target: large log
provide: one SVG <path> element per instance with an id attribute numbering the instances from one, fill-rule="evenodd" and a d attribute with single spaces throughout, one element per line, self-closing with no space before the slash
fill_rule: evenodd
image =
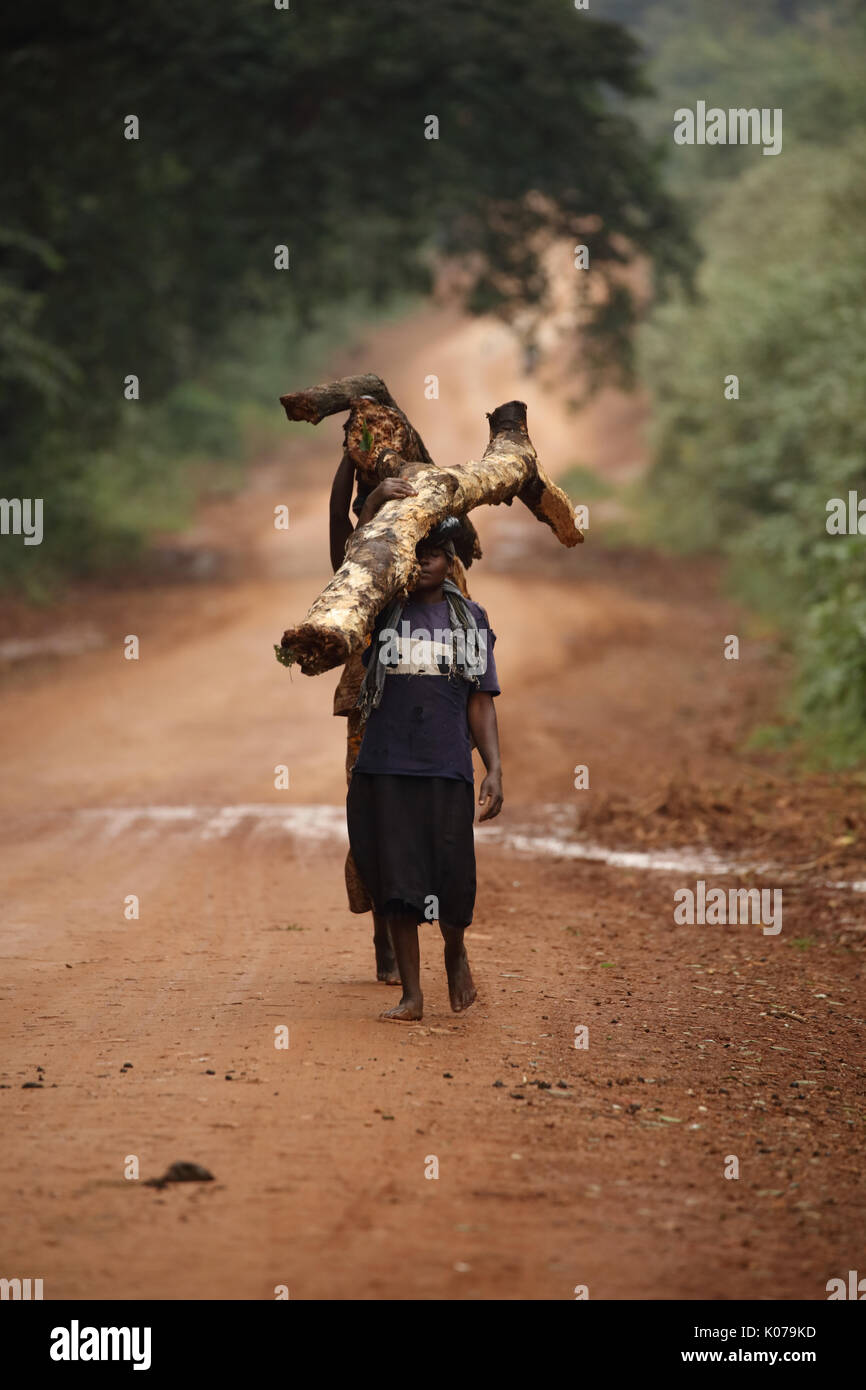
<path id="1" fill-rule="evenodd" d="M 508 503 L 517 497 L 569 547 L 583 541 L 567 496 L 541 469 L 528 433 L 524 402 L 507 402 L 488 415 L 491 436 L 481 460 L 446 466 L 405 458 L 389 444 L 381 445 L 383 420 L 356 397 L 328 388 L 327 402 L 343 400 L 352 412 L 346 428 L 346 445 L 357 465 L 361 455 L 375 477 L 399 476 L 411 482 L 417 495 L 385 503 L 370 522 L 356 530 L 347 543 L 345 561 L 313 605 L 302 623 L 284 633 L 281 644 L 282 659 L 299 664 L 303 674 L 315 675 L 342 663 L 362 647 L 379 611 L 394 595 L 407 593 L 418 572 L 415 547 L 434 525 L 449 515 L 464 515 L 478 505 Z M 334 411 L 345 407 L 334 403 Z"/>

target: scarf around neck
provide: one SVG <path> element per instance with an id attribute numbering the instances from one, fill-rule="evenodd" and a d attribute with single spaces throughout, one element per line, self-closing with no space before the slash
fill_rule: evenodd
<path id="1" fill-rule="evenodd" d="M 464 596 L 454 581 L 447 577 L 443 584 L 444 596 L 448 606 L 450 628 L 455 635 L 460 631 L 463 635 L 464 662 L 459 665 L 455 661 L 453 643 L 451 664 L 448 673 L 448 679 L 464 679 L 476 688 L 486 669 L 486 653 L 480 653 L 477 638 L 477 624 Z M 372 651 L 360 689 L 357 704 L 364 723 L 372 711 L 379 706 L 383 694 L 387 667 L 381 658 L 381 643 L 377 643 L 376 650 Z M 388 629 L 396 631 L 408 599 L 395 598 L 382 610 L 376 625 L 379 632 Z"/>

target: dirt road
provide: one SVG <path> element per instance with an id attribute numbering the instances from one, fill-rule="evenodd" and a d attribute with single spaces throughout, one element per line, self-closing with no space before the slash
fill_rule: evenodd
<path id="1" fill-rule="evenodd" d="M 343 724 L 329 714 L 335 674 L 309 681 L 276 665 L 271 647 L 328 578 L 325 498 L 341 432 L 335 420 L 314 431 L 298 425 L 276 457 L 261 462 L 241 499 L 208 507 L 181 548 L 196 581 L 77 594 L 55 611 L 26 619 L 10 605 L 2 613 L 7 637 L 82 646 L 79 654 L 10 663 L 3 671 L 1 1086 L 2 1277 L 42 1277 L 46 1298 L 271 1298 L 286 1285 L 292 1298 L 572 1298 L 580 1285 L 594 1298 L 825 1298 L 826 1281 L 863 1264 L 862 958 L 866 900 L 856 872 L 862 827 L 851 788 L 819 779 L 795 786 L 769 756 L 741 751 L 747 730 L 771 714 L 784 671 L 768 642 L 720 597 L 711 567 L 592 547 L 566 552 L 518 505 L 479 518 L 486 556 L 470 579 L 498 634 L 506 808 L 497 826 L 479 834 L 479 909 L 467 939 L 480 999 L 466 1016 L 450 1014 L 435 927 L 422 940 L 426 1018 L 405 1030 L 376 1021 L 391 992 L 373 981 L 369 922 L 348 914 L 342 884 Z M 521 395 L 539 454 L 551 472 L 589 463 L 616 480 L 641 465 L 640 404 L 608 396 L 586 417 L 569 415 L 562 391 L 524 377 L 505 331 L 438 311 L 381 332 L 348 366 L 380 369 L 437 458 L 478 456 L 485 443 L 484 410 Z M 784 929 L 771 936 L 758 925 L 676 925 L 673 892 L 697 883 L 784 887 Z M 142 1183 L 179 1158 L 205 1165 L 216 1181 L 155 1189 Z M 290 505 L 290 531 L 272 529 L 275 503 Z M 722 658 L 727 633 L 743 637 L 740 661 Z M 440 400 L 423 399 L 427 373 L 440 375 Z M 590 790 L 574 789 L 576 765 L 589 767 Z M 123 659 L 127 635 L 140 638 L 139 660 Z M 278 764 L 289 767 L 289 790 L 273 788 Z"/>

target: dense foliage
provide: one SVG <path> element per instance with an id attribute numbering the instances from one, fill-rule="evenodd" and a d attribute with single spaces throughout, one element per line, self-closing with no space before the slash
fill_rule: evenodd
<path id="1" fill-rule="evenodd" d="M 838 764 L 866 760 L 866 535 L 829 535 L 827 503 L 854 490 L 866 502 L 866 180 L 862 155 L 866 137 L 866 23 L 861 9 L 844 3 L 821 8 L 774 5 L 754 15 L 735 6 L 722 25 L 716 5 L 693 5 L 690 21 L 657 45 L 654 72 L 660 92 L 657 116 L 703 97 L 719 105 L 782 106 L 785 120 L 783 152 L 767 158 L 754 148 L 682 149 L 703 215 L 698 232 L 705 258 L 697 282 L 699 301 L 677 297 L 657 311 L 642 340 L 642 374 L 650 386 L 654 419 L 654 463 L 644 498 L 650 533 L 690 550 L 721 549 L 731 557 L 731 578 L 739 594 L 771 617 L 798 658 L 799 677 L 789 729 Z M 724 384 L 729 373 L 739 378 L 739 399 L 726 399 Z"/>
<path id="2" fill-rule="evenodd" d="M 618 272 L 625 246 L 636 247 L 666 273 L 686 265 L 689 247 L 673 202 L 661 186 L 657 158 L 627 109 L 643 91 L 637 43 L 623 28 L 576 11 L 570 0 L 323 1 L 277 9 L 271 0 L 146 0 L 130 9 L 107 0 L 58 0 L 49 7 L 14 6 L 0 20 L 0 109 L 4 133 L 4 193 L 0 224 L 0 427 L 4 440 L 2 494 L 45 497 L 46 539 L 38 551 L 0 545 L 0 571 L 21 555 L 32 573 L 53 563 L 82 569 L 110 558 L 145 524 L 122 504 L 137 494 L 145 514 L 153 505 L 153 479 L 172 492 L 178 477 L 169 442 L 176 429 L 204 448 L 221 423 L 212 373 L 267 316 L 297 340 L 350 297 L 372 303 L 427 285 L 437 255 L 462 258 L 470 304 L 507 313 L 545 299 L 544 249 L 552 238 L 576 235 L 590 246 L 595 279 Z M 599 359 L 627 363 L 630 305 L 621 287 L 592 308 Z M 141 401 L 123 399 L 126 375 L 140 377 Z M 289 247 L 290 269 L 275 269 L 274 247 Z M 439 140 L 425 139 L 425 118 L 439 119 Z M 129 115 L 139 121 L 139 139 L 124 138 Z M 282 373 L 268 384 L 273 397 L 288 385 Z"/>

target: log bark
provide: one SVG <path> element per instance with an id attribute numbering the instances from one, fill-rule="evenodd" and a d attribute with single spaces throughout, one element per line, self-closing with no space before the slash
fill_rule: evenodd
<path id="1" fill-rule="evenodd" d="M 574 546 L 582 541 L 569 499 L 542 471 L 528 433 L 524 402 L 507 402 L 488 415 L 491 437 L 481 460 L 439 467 L 427 459 L 407 458 L 383 440 L 388 421 L 371 410 L 370 404 L 330 388 L 313 388 L 327 394 L 317 398 L 318 404 L 345 401 L 351 412 L 346 428 L 346 445 L 357 465 L 374 477 L 399 476 L 411 482 L 418 495 L 385 503 L 371 522 L 355 531 L 347 543 L 345 561 L 311 608 L 303 622 L 283 633 L 281 648 L 309 676 L 341 664 L 362 647 L 379 611 L 393 596 L 407 593 L 418 572 L 414 547 L 434 525 L 449 515 L 464 515 L 478 505 L 508 503 L 517 497 L 552 530 L 563 545 Z M 377 402 L 383 410 L 400 410 Z M 312 396 L 309 392 L 288 399 Z"/>

